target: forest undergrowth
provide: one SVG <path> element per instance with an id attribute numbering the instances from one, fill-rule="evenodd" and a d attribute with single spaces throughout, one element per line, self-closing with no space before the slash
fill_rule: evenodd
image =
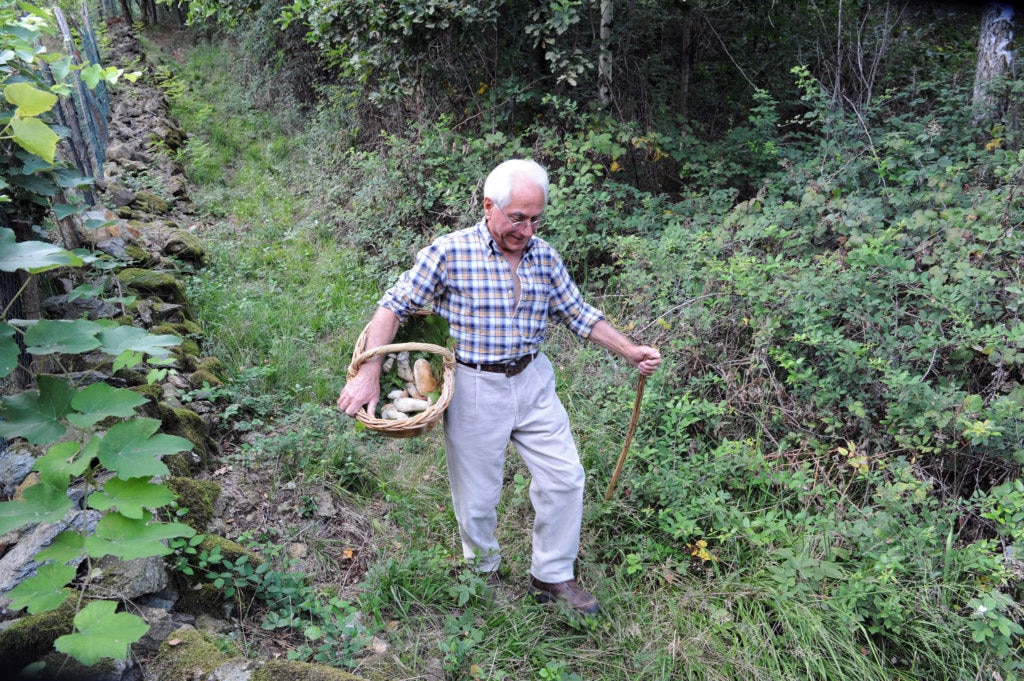
<path id="1" fill-rule="evenodd" d="M 374 518 L 374 553 L 357 591 L 340 598 L 324 574 L 300 586 L 308 607 L 288 610 L 271 593 L 252 614 L 266 628 L 300 632 L 290 654 L 391 678 L 583 680 L 1014 679 L 1021 669 L 1021 565 L 1013 552 L 1024 535 L 1024 487 L 1021 483 L 1024 344 L 1021 211 L 1024 153 L 970 127 L 962 88 L 933 81 L 890 97 L 859 117 L 830 110 L 807 70 L 793 69 L 804 112 L 798 121 L 782 119 L 779 104 L 766 95 L 719 146 L 682 134 L 636 130 L 555 100 L 559 125 L 543 121 L 519 135 L 466 133 L 445 116 L 364 142 L 352 97 L 328 90 L 315 110 L 284 100 L 267 107 L 265 92 L 275 83 L 236 42 L 225 38 L 171 38 L 153 28 L 145 43 L 174 111 L 190 137 L 179 156 L 194 184 L 211 265 L 192 279 L 189 290 L 209 343 L 232 375 L 221 392 L 226 429 L 245 442 L 246 464 L 275 470 L 279 483 L 316 477 L 356 506 L 386 508 Z M 491 165 L 510 156 L 530 156 L 553 167 L 545 236 L 559 247 L 588 298 L 625 331 L 662 349 L 666 364 L 648 383 L 629 461 L 612 501 L 602 500 L 628 424 L 638 377 L 618 359 L 555 330 L 547 344 L 588 474 L 579 580 L 602 600 L 601 615 L 582 619 L 523 599 L 530 557 L 529 472 L 510 455 L 498 529 L 509 574 L 494 604 L 480 579 L 462 567 L 439 434 L 394 441 L 361 429 L 333 408 L 355 341 L 381 291 L 431 236 L 475 221 L 480 211 L 479 183 Z M 670 163 L 687 181 L 664 192 L 628 178 L 662 173 Z M 280 546 L 249 539 L 285 575 Z"/>

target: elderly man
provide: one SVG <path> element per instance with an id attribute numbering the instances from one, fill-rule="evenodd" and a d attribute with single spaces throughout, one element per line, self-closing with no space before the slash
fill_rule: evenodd
<path id="1" fill-rule="evenodd" d="M 540 602 L 560 600 L 582 613 L 597 613 L 598 600 L 576 584 L 573 567 L 578 553 L 585 476 L 570 429 L 567 413 L 556 394 L 553 366 L 540 350 L 549 318 L 565 324 L 572 332 L 620 355 L 646 376 L 654 372 L 662 360 L 657 349 L 636 344 L 612 327 L 601 312 L 585 303 L 555 249 L 537 236 L 548 197 L 548 172 L 535 162 L 517 159 L 503 162 L 491 172 L 484 183 L 484 218 L 474 226 L 440 237 L 417 255 L 416 261 L 383 296 L 367 330 L 367 349 L 391 342 L 401 322 L 413 311 L 429 306 L 448 322 L 457 358 L 454 395 L 444 417 L 446 455 L 452 499 L 466 559 L 489 578 L 495 575 L 502 557 L 495 536 L 506 446 L 511 441 L 531 473 L 530 495 L 535 514 L 530 592 Z M 364 405 L 371 414 L 380 398 L 380 357 L 364 362 L 339 395 L 338 408 L 352 416 Z"/>

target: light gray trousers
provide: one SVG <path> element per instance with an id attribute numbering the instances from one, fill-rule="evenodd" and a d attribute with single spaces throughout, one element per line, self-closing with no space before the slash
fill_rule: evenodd
<path id="1" fill-rule="evenodd" d="M 529 492 L 535 514 L 531 574 L 543 582 L 560 582 L 573 578 L 579 543 L 585 475 L 570 429 L 567 412 L 557 397 L 553 367 L 545 355 L 540 354 L 514 378 L 457 364 L 454 395 L 444 417 L 447 465 L 454 508 L 462 540 L 464 557 L 482 571 L 496 570 L 502 558 L 496 537 L 497 506 L 501 498 L 504 460 L 507 442 L 511 441 L 528 468 L 532 477 Z"/>

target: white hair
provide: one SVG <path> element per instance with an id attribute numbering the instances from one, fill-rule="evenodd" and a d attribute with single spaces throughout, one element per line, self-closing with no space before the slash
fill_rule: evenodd
<path id="1" fill-rule="evenodd" d="M 543 189 L 546 204 L 548 197 L 549 180 L 547 172 L 544 167 L 532 160 L 518 159 L 511 159 L 500 164 L 491 171 L 484 183 L 484 198 L 489 198 L 500 208 L 504 208 L 511 200 L 511 195 L 516 182 L 526 182 Z"/>

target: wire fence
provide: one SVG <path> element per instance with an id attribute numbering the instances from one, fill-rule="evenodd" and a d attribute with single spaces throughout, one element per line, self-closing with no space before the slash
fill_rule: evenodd
<path id="1" fill-rule="evenodd" d="M 72 96 L 61 99 L 55 110 L 57 123 L 70 131 L 66 142 L 68 160 L 75 165 L 81 175 L 91 177 L 97 182 L 102 181 L 108 141 L 109 94 L 103 80 L 91 89 L 86 87 L 77 69 L 71 69 Z M 65 51 L 77 67 L 87 63 L 101 64 L 98 45 L 87 6 L 83 3 L 80 8 L 80 20 L 73 25 L 60 7 L 53 10 L 63 37 Z M 55 80 L 48 66 L 44 70 L 44 75 L 52 84 Z M 91 204 L 95 202 L 91 191 L 86 190 L 83 197 Z"/>

